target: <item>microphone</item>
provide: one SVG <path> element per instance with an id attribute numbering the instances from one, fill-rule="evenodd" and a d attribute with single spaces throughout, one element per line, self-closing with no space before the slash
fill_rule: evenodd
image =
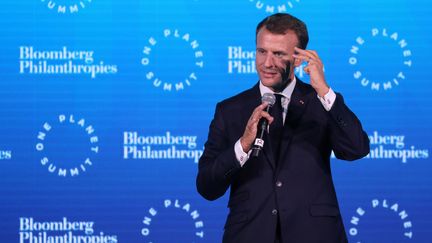
<path id="1" fill-rule="evenodd" d="M 258 157 L 260 153 L 260 152 L 263 148 L 264 144 L 264 142 L 263 138 L 267 128 L 268 124 L 268 120 L 264 118 L 261 118 L 258 124 L 258 129 L 257 133 L 252 149 L 252 156 L 254 157 Z M 276 102 L 276 98 L 274 94 L 270 93 L 265 93 L 262 97 L 261 99 L 262 103 L 268 103 L 268 105 L 266 108 L 266 112 L 270 113 L 271 108 L 275 103 Z"/>

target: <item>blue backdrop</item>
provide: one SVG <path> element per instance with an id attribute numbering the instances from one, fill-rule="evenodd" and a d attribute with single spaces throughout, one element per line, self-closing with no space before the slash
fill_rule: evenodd
<path id="1" fill-rule="evenodd" d="M 277 12 L 288 12 L 307 22 L 310 35 L 309 49 L 317 50 L 324 63 L 327 81 L 334 90 L 343 93 L 346 102 L 359 117 L 371 140 L 371 152 L 367 158 L 353 162 L 332 160 L 332 167 L 344 221 L 350 242 L 432 242 L 432 179 L 431 174 L 432 94 L 428 73 L 431 66 L 432 30 L 431 3 L 425 0 L 413 1 L 402 0 L 364 1 L 353 2 L 321 0 L 218 0 L 115 1 L 111 0 L 5 0 L 0 2 L 0 96 L 0 242 L 46 243 L 51 242 L 220 242 L 227 210 L 227 197 L 208 203 L 197 194 L 195 187 L 197 161 L 202 151 L 216 103 L 254 85 L 258 80 L 254 66 L 256 24 L 267 15 Z M 307 82 L 307 77 L 299 68 L 297 75 Z"/>

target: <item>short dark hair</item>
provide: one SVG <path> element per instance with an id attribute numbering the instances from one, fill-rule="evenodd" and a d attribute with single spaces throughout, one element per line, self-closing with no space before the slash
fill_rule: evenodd
<path id="1" fill-rule="evenodd" d="M 267 17 L 260 22 L 257 26 L 256 31 L 256 36 L 261 28 L 265 27 L 269 32 L 276 34 L 286 34 L 289 30 L 293 31 L 296 35 L 298 39 L 299 43 L 299 48 L 304 49 L 306 48 L 309 40 L 307 28 L 305 23 L 299 19 L 289 14 L 285 13 L 277 13 Z"/>

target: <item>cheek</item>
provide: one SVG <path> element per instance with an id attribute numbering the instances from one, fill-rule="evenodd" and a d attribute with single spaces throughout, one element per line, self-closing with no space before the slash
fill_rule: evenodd
<path id="1" fill-rule="evenodd" d="M 261 63 L 259 59 L 257 57 L 255 60 L 256 67 L 257 66 Z"/>
<path id="2" fill-rule="evenodd" d="M 263 64 L 265 59 L 261 57 L 257 56 L 255 59 L 256 65 L 259 66 L 257 65 L 262 65 Z"/>

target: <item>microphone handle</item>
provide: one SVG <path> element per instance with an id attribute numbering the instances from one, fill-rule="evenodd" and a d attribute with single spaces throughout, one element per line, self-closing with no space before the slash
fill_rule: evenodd
<path id="1" fill-rule="evenodd" d="M 267 131 L 268 121 L 267 119 L 263 118 L 261 118 L 258 124 L 257 136 L 256 137 L 253 145 L 252 152 L 252 156 L 254 157 L 258 157 L 260 153 L 260 152 L 263 148 L 264 144 L 264 140 L 263 140 L 265 132 Z M 271 106 L 269 104 L 266 109 L 267 112 L 270 113 Z"/>

